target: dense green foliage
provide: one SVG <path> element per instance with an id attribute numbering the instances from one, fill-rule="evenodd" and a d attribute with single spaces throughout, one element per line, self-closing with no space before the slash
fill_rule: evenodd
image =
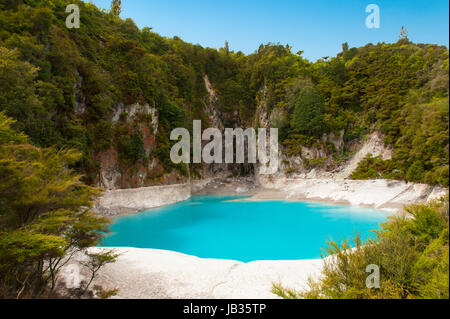
<path id="1" fill-rule="evenodd" d="M 323 102 L 319 94 L 312 89 L 305 89 L 300 92 L 295 103 L 294 116 L 293 118 L 296 131 L 304 135 L 320 138 L 323 133 L 324 129 L 323 124 Z"/>
<path id="2" fill-rule="evenodd" d="M 382 178 L 392 179 L 399 178 L 401 179 L 400 172 L 399 170 L 395 170 L 394 166 L 394 162 L 391 160 L 383 160 L 380 156 L 376 157 L 373 157 L 372 154 L 368 154 L 359 164 L 356 170 L 352 174 L 351 178 L 358 180 L 366 180 Z"/>
<path id="3" fill-rule="evenodd" d="M 87 186 L 80 181 L 80 177 L 67 167 L 80 159 L 80 154 L 72 150 L 41 149 L 29 144 L 26 136 L 10 127 L 15 123 L 0 112 L 0 298 L 24 298 L 43 297 L 52 295 L 58 279 L 58 271 L 74 253 L 98 244 L 109 223 L 106 219 L 98 217 L 89 211 L 93 201 L 100 194 L 99 190 Z M 92 261 L 102 260 L 102 265 L 115 259 L 114 255 L 108 252 L 89 256 Z"/>
<path id="4" fill-rule="evenodd" d="M 393 160 L 384 164 L 382 172 L 369 161 L 362 162 L 359 171 L 370 171 L 370 175 L 355 173 L 354 178 L 384 177 L 436 184 L 448 185 L 449 168 L 448 115 L 448 49 L 441 46 L 412 43 L 404 36 L 395 44 L 370 44 L 360 48 L 350 48 L 346 42 L 337 57 L 310 62 L 291 52 L 291 47 L 274 44 L 261 45 L 252 55 L 229 51 L 229 46 L 216 50 L 186 43 L 177 37 L 166 38 L 152 32 L 150 28 L 138 29 L 132 20 L 119 18 L 121 1 L 113 1 L 111 11 L 101 11 L 93 5 L 76 0 L 8 0 L 0 3 L 0 109 L 18 121 L 17 126 L 27 134 L 34 146 L 76 147 L 83 155 L 78 168 L 86 177 L 85 182 L 94 183 L 98 175 L 96 155 L 113 147 L 127 166 L 144 164 L 148 158 L 142 151 L 142 144 L 133 119 L 115 123 L 111 117 L 120 104 L 146 103 L 157 108 L 160 123 L 155 147 L 150 157 L 157 158 L 167 173 L 173 170 L 185 171 L 185 167 L 174 165 L 169 160 L 170 130 L 179 126 L 191 128 L 193 119 L 203 120 L 205 128 L 210 123 L 204 107 L 208 97 L 203 78 L 207 75 L 217 95 L 219 115 L 226 127 L 255 126 L 256 114 L 261 106 L 265 106 L 273 126 L 278 127 L 285 154 L 299 155 L 302 145 L 311 146 L 325 133 L 344 131 L 345 149 L 341 157 L 349 154 L 350 146 L 375 129 L 384 133 L 386 143 L 394 148 Z M 68 29 L 65 25 L 65 6 L 70 3 L 79 4 L 81 12 L 81 29 Z M 123 138 L 125 132 L 133 136 Z"/>
<path id="5" fill-rule="evenodd" d="M 319 278 L 310 278 L 308 290 L 299 292 L 284 288 L 278 284 L 274 285 L 274 292 L 284 298 L 293 299 L 301 298 L 314 299 L 421 299 L 449 299 L 449 230 L 448 197 L 447 200 L 438 202 L 428 205 L 417 205 L 406 208 L 413 218 L 401 217 L 395 217 L 385 224 L 382 230 L 376 232 L 376 237 L 364 243 L 359 235 L 355 237 L 351 246 L 349 240 L 339 243 L 331 241 L 325 251 L 325 256 L 332 256 L 325 260 L 324 267 Z M 370 273 L 366 272 L 368 265 L 378 265 L 380 269 L 380 288 L 368 288 L 366 284 Z"/>

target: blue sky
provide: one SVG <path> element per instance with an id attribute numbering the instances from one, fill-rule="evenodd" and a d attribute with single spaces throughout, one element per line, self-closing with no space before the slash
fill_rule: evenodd
<path id="1" fill-rule="evenodd" d="M 226 39 L 229 43 L 230 49 L 248 54 L 254 52 L 261 43 L 271 42 L 291 45 L 294 53 L 300 50 L 305 52 L 303 56 L 313 61 L 324 56 L 334 56 L 341 51 L 341 44 L 347 41 L 352 48 L 371 43 L 384 42 L 391 43 L 397 41 L 402 24 L 408 28 L 410 40 L 414 42 L 439 44 L 448 46 L 449 38 L 449 0 L 307 0 L 173 0 L 122 0 L 122 18 L 132 18 L 140 28 L 147 26 L 152 27 L 155 32 L 168 37 L 178 36 L 185 41 L 207 47 L 218 48 L 223 47 Z M 368 14 L 365 10 L 368 4 L 377 4 L 380 9 L 380 29 L 367 29 L 365 21 Z M 92 0 L 100 8 L 109 8 L 111 0 Z"/>

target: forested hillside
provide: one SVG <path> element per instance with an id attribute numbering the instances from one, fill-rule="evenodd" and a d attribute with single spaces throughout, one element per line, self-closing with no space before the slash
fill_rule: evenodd
<path id="1" fill-rule="evenodd" d="M 91 4 L 75 0 L 1 0 L 0 8 L 0 110 L 16 120 L 16 128 L 26 133 L 33 144 L 40 147 L 75 148 L 84 155 L 73 167 L 85 175 L 85 182 L 109 188 L 120 187 L 124 188 L 177 182 L 188 176 L 187 168 L 170 162 L 170 131 L 177 126 L 191 128 L 193 119 L 202 120 L 205 128 L 218 122 L 227 127 L 271 126 L 279 128 L 283 154 L 288 157 L 301 157 L 307 170 L 315 167 L 331 171 L 351 156 L 354 146 L 372 131 L 379 131 L 393 150 L 392 160 L 367 156 L 352 175 L 354 179 L 389 178 L 434 184 L 449 185 L 449 103 L 449 60 L 447 48 L 430 44 L 413 44 L 404 36 L 395 44 L 369 44 L 360 48 L 351 48 L 345 43 L 337 57 L 320 59 L 314 63 L 302 58 L 302 52 L 294 53 L 288 45 L 270 44 L 262 45 L 251 55 L 230 51 L 227 43 L 219 51 L 187 43 L 177 37 L 165 38 L 146 28 L 140 30 L 131 19 L 122 20 L 116 13 L 102 11 Z M 78 4 L 81 12 L 81 29 L 66 28 L 66 6 L 70 3 Z M 314 158 L 303 159 L 302 147 L 322 149 Z M 322 136 L 341 136 L 344 143 L 341 150 Z M 200 167 L 191 165 L 191 177 L 203 174 Z"/>

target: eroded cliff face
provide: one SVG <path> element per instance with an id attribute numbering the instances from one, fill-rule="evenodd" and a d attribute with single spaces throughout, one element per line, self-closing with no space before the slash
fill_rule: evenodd
<path id="1" fill-rule="evenodd" d="M 321 139 L 317 139 L 311 147 L 300 146 L 298 154 L 291 154 L 287 147 L 279 144 L 279 153 L 280 163 L 278 172 L 268 177 L 273 178 L 291 178 L 314 179 L 320 178 L 343 179 L 348 179 L 361 161 L 367 155 L 380 156 L 385 160 L 392 158 L 392 149 L 386 146 L 384 142 L 382 133 L 377 131 L 373 132 L 360 141 L 353 141 L 346 144 L 344 140 L 345 130 L 337 132 L 324 133 Z M 257 95 L 257 107 L 254 125 L 257 127 L 267 128 L 269 130 L 272 126 L 272 118 L 266 100 L 266 89 L 264 86 Z M 265 179 L 269 176 L 257 176 L 257 180 L 261 178 Z"/>
<path id="2" fill-rule="evenodd" d="M 118 150 L 116 145 L 112 145 L 109 149 L 100 152 L 94 157 L 98 164 L 98 173 L 96 185 L 107 190 L 123 189 L 162 185 L 168 185 L 186 183 L 189 179 L 175 171 L 167 172 L 155 155 L 155 151 L 158 147 L 157 134 L 169 134 L 159 131 L 159 120 L 157 107 L 138 103 L 130 105 L 118 102 L 111 115 L 111 120 L 114 125 L 124 124 L 130 128 L 137 126 L 142 135 L 147 160 L 138 162 L 132 165 L 121 163 Z M 224 130 L 223 120 L 219 108 L 220 100 L 207 75 L 204 75 L 204 84 L 207 93 L 203 100 L 204 111 L 209 123 L 202 123 L 204 130 L 206 125 Z M 233 175 L 238 175 L 242 173 L 240 168 L 236 169 L 236 165 L 221 164 L 203 165 L 195 165 L 200 176 L 195 176 L 196 179 L 221 178 L 227 178 Z M 83 112 L 83 96 L 80 90 L 82 77 L 75 88 L 77 105 L 77 112 Z M 151 118 L 150 122 L 142 121 L 142 118 Z M 131 134 L 131 130 L 125 134 Z"/>
<path id="3" fill-rule="evenodd" d="M 254 176 L 255 169 L 254 168 L 254 164 L 224 164 L 207 164 L 197 165 L 198 171 L 201 180 L 216 179 L 224 179 L 232 177 Z M 224 115 L 220 111 L 220 99 L 213 85 L 210 81 L 208 75 L 204 75 L 204 83 L 207 94 L 204 99 L 204 110 L 210 123 L 202 123 L 202 128 L 203 130 L 209 127 L 213 128 L 217 128 L 224 133 L 225 126 L 224 123 Z M 203 141 L 202 146 L 204 146 L 210 142 L 207 141 Z M 193 179 L 200 179 L 197 176 Z"/>
<path id="4" fill-rule="evenodd" d="M 209 118 L 210 124 L 215 128 L 222 130 L 224 129 L 223 120 L 221 114 L 219 110 L 219 105 L 220 101 L 214 88 L 212 84 L 209 79 L 208 75 L 204 75 L 204 82 L 205 88 L 208 93 L 204 100 L 205 111 Z"/>
<path id="5" fill-rule="evenodd" d="M 208 75 L 204 75 L 204 83 L 207 93 L 204 99 L 203 106 L 204 104 L 204 109 L 210 123 L 202 123 L 202 128 L 203 130 L 207 128 L 206 125 L 213 128 L 217 128 L 222 131 L 224 130 L 223 118 L 219 108 L 220 100 L 217 93 L 209 79 Z M 202 176 L 195 178 L 205 180 L 213 178 L 226 178 L 230 176 L 230 167 L 226 164 L 203 164 L 199 169 L 199 174 Z M 209 142 L 202 142 L 203 146 Z"/>
<path id="6" fill-rule="evenodd" d="M 157 145 L 156 136 L 159 132 L 158 112 L 156 107 L 145 104 L 138 104 L 126 105 L 119 103 L 111 116 L 111 120 L 116 126 L 119 121 L 131 127 L 136 126 L 142 135 L 146 161 L 140 161 L 133 165 L 127 165 L 120 162 L 118 151 L 116 147 L 112 146 L 108 149 L 97 154 L 96 159 L 99 165 L 99 172 L 96 185 L 105 189 L 109 190 L 135 188 L 158 185 L 167 185 L 186 182 L 186 178 L 181 177 L 175 172 L 171 172 L 167 173 L 154 155 Z M 146 116 L 152 120 L 146 122 L 139 120 Z"/>
<path id="7" fill-rule="evenodd" d="M 126 105 L 119 103 L 111 114 L 111 121 L 117 126 L 119 122 L 126 123 L 129 127 L 136 126 L 142 134 L 147 161 L 141 161 L 134 165 L 125 165 L 120 161 L 118 151 L 115 146 L 96 154 L 96 160 L 100 166 L 96 185 L 108 190 L 135 188 L 160 185 L 166 185 L 187 183 L 189 179 L 174 171 L 170 172 L 166 171 L 154 154 L 158 146 L 156 136 L 160 133 L 157 107 L 146 104 L 138 104 Z M 384 145 L 382 133 L 374 132 L 361 141 L 345 144 L 344 139 L 345 131 L 326 133 L 310 147 L 301 146 L 298 154 L 291 155 L 283 145 L 279 144 L 279 171 L 270 178 L 292 178 L 315 179 L 320 178 L 347 179 L 357 167 L 359 162 L 369 153 L 375 156 L 381 155 L 384 160 L 392 157 L 392 151 Z M 224 179 L 232 177 L 254 177 L 256 184 L 261 177 L 266 180 L 267 176 L 259 176 L 258 164 L 196 164 L 197 175 L 191 178 L 195 180 Z M 208 119 L 208 123 L 202 123 L 202 129 L 213 127 L 224 131 L 223 116 L 220 111 L 220 98 L 206 74 L 203 79 L 207 94 L 203 100 L 204 111 Z M 252 125 L 255 129 L 260 128 L 268 128 L 268 133 L 272 126 L 270 113 L 266 100 L 266 91 L 264 86 L 257 95 L 257 108 Z M 78 111 L 82 111 L 82 96 L 77 99 Z M 140 121 L 144 117 L 148 117 L 150 121 Z M 269 146 L 269 134 L 266 141 Z M 203 141 L 203 146 L 209 143 Z"/>
<path id="8" fill-rule="evenodd" d="M 288 156 L 282 153 L 280 155 L 282 159 L 279 173 L 280 177 L 303 178 L 308 178 L 312 179 L 319 178 L 330 178 L 339 180 L 348 179 L 361 161 L 369 154 L 371 154 L 376 157 L 380 155 L 384 161 L 392 158 L 392 149 L 385 145 L 382 133 L 375 131 L 368 135 L 362 141 L 354 141 L 345 146 L 344 137 L 345 132 L 342 130 L 337 136 L 333 133 L 323 135 L 322 139 L 317 141 L 313 147 L 301 147 L 301 155 L 297 156 Z M 331 152 L 329 144 L 333 145 L 333 149 Z M 346 149 L 346 154 L 343 153 Z"/>

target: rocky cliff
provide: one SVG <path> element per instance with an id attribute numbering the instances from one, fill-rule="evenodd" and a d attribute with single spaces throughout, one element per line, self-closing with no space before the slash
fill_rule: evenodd
<path id="1" fill-rule="evenodd" d="M 175 172 L 167 173 L 154 155 L 157 146 L 156 137 L 158 133 L 158 112 L 156 107 L 152 107 L 148 104 L 138 104 L 126 105 L 119 103 L 110 117 L 115 126 L 120 122 L 130 127 L 136 125 L 143 138 L 143 147 L 145 151 L 146 160 L 137 163 L 133 165 L 128 165 L 120 162 L 118 152 L 116 147 L 112 146 L 107 150 L 101 152 L 96 156 L 99 166 L 99 171 L 96 183 L 98 186 L 107 190 L 137 188 L 156 185 L 163 185 L 176 184 L 180 182 L 186 182 L 186 178 L 184 178 Z M 141 122 L 142 117 L 148 117 L 152 120 L 148 122 Z"/>
<path id="2" fill-rule="evenodd" d="M 385 145 L 382 132 L 374 131 L 361 140 L 345 144 L 344 139 L 345 130 L 336 133 L 326 133 L 310 147 L 302 146 L 300 154 L 294 155 L 288 153 L 285 146 L 281 145 L 279 153 L 280 161 L 279 171 L 270 178 L 291 178 L 312 179 L 323 178 L 340 180 L 349 178 L 360 162 L 367 155 L 380 156 L 384 159 L 392 159 L 392 149 Z M 130 167 L 124 167 L 120 165 L 117 150 L 113 147 L 98 154 L 96 158 L 99 164 L 99 171 L 97 185 L 107 190 L 147 187 L 158 185 L 168 185 L 188 182 L 189 178 L 181 176 L 176 172 L 167 173 L 153 154 L 157 146 L 156 139 L 158 133 L 158 112 L 156 107 L 151 107 L 147 104 L 141 104 L 126 105 L 119 103 L 111 116 L 113 123 L 124 122 L 131 126 L 137 122 L 144 139 L 144 147 L 148 161 L 146 166 L 140 163 Z M 261 178 L 267 179 L 266 176 L 258 176 L 258 165 L 248 164 L 239 165 L 235 164 L 203 164 L 197 166 L 199 174 L 191 179 L 196 180 L 221 179 L 240 176 L 245 177 L 254 177 L 256 183 Z M 223 120 L 224 116 L 219 110 L 220 100 L 207 74 L 203 76 L 204 84 L 207 93 L 203 100 L 204 111 L 208 118 L 208 122 L 202 124 L 205 130 L 205 124 L 224 130 Z M 264 88 L 261 88 L 258 100 L 258 105 L 253 126 L 270 129 L 272 124 L 267 105 Z M 151 116 L 150 126 L 138 121 L 144 116 Z"/>

